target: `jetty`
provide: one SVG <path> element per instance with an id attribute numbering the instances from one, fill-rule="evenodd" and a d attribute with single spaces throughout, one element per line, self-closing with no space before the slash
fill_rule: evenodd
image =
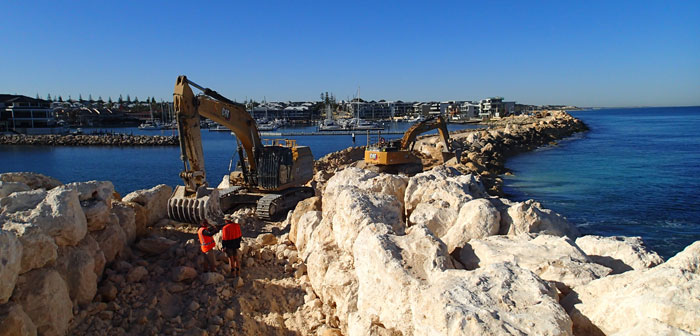
<path id="1" fill-rule="evenodd" d="M 110 133 L 106 134 L 78 135 L 69 134 L 67 135 L 20 135 L 16 134 L 10 135 L 0 135 L 0 145 L 28 145 L 51 146 L 176 146 L 180 144 L 176 136 L 163 136 L 157 135 L 153 136 L 141 135 L 134 135 L 115 133 Z"/>
<path id="2" fill-rule="evenodd" d="M 395 131 L 367 130 L 358 130 L 354 131 L 348 130 L 339 130 L 335 131 L 324 131 L 302 132 L 260 132 L 260 136 L 310 136 L 333 135 L 351 135 L 353 134 L 358 135 L 371 134 L 404 134 L 404 131 Z"/>

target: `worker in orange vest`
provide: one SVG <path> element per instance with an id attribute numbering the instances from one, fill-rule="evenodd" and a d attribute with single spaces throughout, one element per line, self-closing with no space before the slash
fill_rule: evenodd
<path id="1" fill-rule="evenodd" d="M 240 246 L 242 235 L 240 224 L 234 221 L 230 214 L 224 217 L 225 221 L 225 224 L 222 229 L 222 241 L 223 249 L 228 258 L 231 271 L 234 276 L 240 276 L 240 263 L 238 253 Z"/>
<path id="2" fill-rule="evenodd" d="M 198 235 L 201 247 L 201 250 L 204 254 L 205 258 L 205 262 L 202 269 L 206 272 L 212 272 L 216 270 L 216 261 L 214 248 L 215 244 L 213 237 L 218 230 L 215 228 L 210 228 L 206 220 L 203 220 L 198 231 Z"/>

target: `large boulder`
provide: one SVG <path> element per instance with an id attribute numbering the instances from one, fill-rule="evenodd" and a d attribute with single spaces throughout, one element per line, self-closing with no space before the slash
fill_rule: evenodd
<path id="1" fill-rule="evenodd" d="M 416 175 L 410 178 L 405 193 L 404 202 L 406 213 L 409 216 L 417 206 L 421 203 L 433 204 L 437 207 L 449 209 L 457 213 L 464 204 L 473 199 L 486 196 L 483 185 L 478 177 L 470 174 L 463 175 L 457 170 L 453 168 L 442 166 L 438 166 L 430 170 Z"/>
<path id="2" fill-rule="evenodd" d="M 128 202 L 135 203 L 145 208 L 146 215 L 145 218 L 146 222 L 145 223 L 146 226 L 151 226 L 163 218 L 167 217 L 167 202 L 172 192 L 172 188 L 166 185 L 162 184 L 149 189 L 137 190 L 127 195 L 121 200 L 124 202 Z"/>
<path id="3" fill-rule="evenodd" d="M 439 237 L 443 237 L 452 226 L 458 214 L 458 210 L 452 209 L 448 203 L 444 202 L 437 202 L 433 204 L 425 203 L 418 203 L 409 216 L 408 221 L 411 226 L 425 226 L 434 234 Z"/>
<path id="4" fill-rule="evenodd" d="M 333 193 L 339 188 L 345 186 L 353 186 L 364 191 L 393 196 L 399 200 L 403 200 L 408 182 L 408 178 L 391 174 L 381 174 L 353 167 L 349 167 L 336 173 L 328 182 L 323 193 Z"/>
<path id="5" fill-rule="evenodd" d="M 322 203 L 321 202 L 321 197 L 317 196 L 313 196 L 315 197 L 308 198 L 298 203 L 292 213 L 290 220 L 290 224 L 289 239 L 292 243 L 296 243 L 296 239 L 298 228 L 298 223 L 302 216 L 306 213 L 310 211 L 320 211 Z"/>
<path id="6" fill-rule="evenodd" d="M 2 211 L 0 219 L 5 221 L 3 229 L 15 231 L 19 236 L 36 231 L 54 238 L 57 245 L 76 245 L 85 235 L 87 231 L 87 223 L 79 202 L 77 192 L 64 186 L 59 186 L 47 192 L 40 190 L 21 192 L 17 192 L 0 200 Z"/>
<path id="7" fill-rule="evenodd" d="M 571 288 L 583 285 L 591 281 L 608 275 L 612 270 L 605 267 L 591 262 L 586 255 L 575 246 L 568 237 L 559 237 L 548 235 L 519 235 L 517 236 L 494 236 L 472 240 L 459 251 L 459 259 L 467 269 L 474 269 L 488 265 L 505 262 L 509 262 L 531 271 L 543 279 L 555 283 L 561 292 L 568 293 Z"/>
<path id="8" fill-rule="evenodd" d="M 1 199 L 0 200 L 0 214 L 1 214 L 7 217 L 11 216 L 17 216 L 34 208 L 38 205 L 46 198 L 47 192 L 42 189 L 38 189 L 39 190 L 21 191 L 15 192 Z"/>
<path id="9" fill-rule="evenodd" d="M 7 303 L 9 304 L 0 305 L 0 336 L 36 336 L 37 332 L 36 327 L 29 316 L 24 311 L 20 305 L 13 303 Z"/>
<path id="10" fill-rule="evenodd" d="M 8 231 L 0 230 L 0 304 L 6 303 L 11 296 L 18 276 L 21 269 L 21 265 L 23 249 L 21 243 L 13 233 Z"/>
<path id="11" fill-rule="evenodd" d="M 31 319 L 36 326 L 38 333 L 42 335 L 65 335 L 72 317 L 72 310 L 73 306 L 69 296 L 68 289 L 64 281 L 57 271 L 48 268 L 34 270 L 22 275 L 19 279 L 13 296 L 13 300 L 21 305 L 24 311 Z"/>
<path id="12" fill-rule="evenodd" d="M 700 241 L 697 241 L 666 262 L 653 268 L 628 271 L 624 273 L 599 279 L 577 288 L 562 300 L 562 305 L 567 309 L 574 323 L 574 331 L 581 335 L 610 335 L 635 330 L 640 331 L 640 335 L 656 335 L 658 331 L 678 330 L 692 334 L 700 334 L 700 259 Z M 648 325 L 653 320 L 652 328 L 647 329 L 643 327 Z"/>
<path id="13" fill-rule="evenodd" d="M 78 194 L 81 206 L 85 214 L 87 220 L 88 230 L 92 231 L 97 230 L 102 230 L 108 221 L 113 198 L 115 193 L 113 184 L 108 181 L 91 181 L 87 182 L 76 182 L 67 184 L 66 187 L 74 189 Z"/>
<path id="14" fill-rule="evenodd" d="M 501 220 L 499 232 L 501 234 L 516 235 L 526 233 L 541 233 L 558 236 L 567 236 L 573 240 L 580 235 L 578 229 L 567 221 L 564 217 L 548 209 L 544 209 L 539 202 L 532 200 L 528 200 L 524 202 L 519 202 L 514 204 L 501 213 Z"/>
<path id="15" fill-rule="evenodd" d="M 576 244 L 590 257 L 592 261 L 613 269 L 613 274 L 619 274 L 631 270 L 646 269 L 657 265 L 663 263 L 663 259 L 656 253 L 647 249 L 641 237 L 629 237 L 617 236 L 607 237 L 588 235 L 576 239 Z"/>
<path id="16" fill-rule="evenodd" d="M 456 270 L 444 272 L 433 280 L 428 288 L 408 304 L 412 305 L 412 319 L 406 322 L 412 323 L 416 334 L 423 335 L 572 335 L 572 322 L 557 301 L 556 290 L 529 271 L 509 263 L 498 263 L 473 271 Z"/>
<path id="17" fill-rule="evenodd" d="M 135 211 L 133 207 L 128 206 L 124 203 L 118 202 L 113 203 L 112 212 L 117 216 L 119 220 L 119 224 L 122 228 L 125 234 L 128 244 L 133 243 L 137 236 L 136 220 Z"/>
<path id="18" fill-rule="evenodd" d="M 86 252 L 93 258 L 95 267 L 94 272 L 97 276 L 98 280 L 102 276 L 106 263 L 107 262 L 103 251 L 101 249 L 99 244 L 92 235 L 88 234 L 79 244 L 77 247 L 78 248 Z"/>
<path id="19" fill-rule="evenodd" d="M 26 230 L 26 226 L 15 224 L 10 227 L 21 228 L 15 232 L 22 246 L 20 274 L 27 272 L 33 269 L 40 268 L 49 263 L 54 261 L 57 257 L 57 250 L 58 246 L 55 244 L 55 240 L 51 237 L 42 233 L 38 230 Z"/>
<path id="20" fill-rule="evenodd" d="M 492 203 L 486 199 L 475 199 L 464 204 L 461 208 L 452 226 L 443 234 L 439 236 L 447 246 L 448 252 L 452 253 L 457 248 L 461 248 L 472 239 L 482 238 L 497 234 L 499 230 L 500 220 L 500 213 L 496 207 L 492 205 Z"/>
<path id="21" fill-rule="evenodd" d="M 310 211 L 305 213 L 300 218 L 297 223 L 295 237 L 293 241 L 295 245 L 299 251 L 303 251 L 306 247 L 307 242 L 311 239 L 311 235 L 320 223 L 322 219 L 322 211 Z M 292 235 L 290 231 L 290 240 L 292 239 Z"/>
<path id="22" fill-rule="evenodd" d="M 95 272 L 95 259 L 92 253 L 84 246 L 83 248 L 79 247 L 59 247 L 58 257 L 56 261 L 55 268 L 63 278 L 68 288 L 70 298 L 78 305 L 85 305 L 91 302 L 97 291 L 97 286 L 98 278 Z"/>
<path id="23" fill-rule="evenodd" d="M 0 198 L 3 198 L 10 195 L 15 192 L 25 191 L 29 191 L 32 190 L 30 187 L 23 183 L 19 182 L 4 182 L 0 181 Z"/>
<path id="24" fill-rule="evenodd" d="M 338 247 L 350 252 L 355 239 L 362 228 L 371 223 L 383 223 L 389 226 L 396 232 L 403 233 L 404 225 L 402 220 L 401 203 L 393 196 L 366 192 L 354 187 L 345 186 L 337 189 L 333 194 L 327 193 L 323 199 L 323 218 L 330 221 L 335 240 Z"/>
<path id="25" fill-rule="evenodd" d="M 93 200 L 101 201 L 109 205 L 114 197 L 115 191 L 113 183 L 109 181 L 90 181 L 86 182 L 75 182 L 66 184 L 66 187 L 73 188 L 78 192 L 80 201 Z"/>
<path id="26" fill-rule="evenodd" d="M 126 244 L 126 236 L 123 230 L 119 224 L 119 218 L 114 214 L 112 214 L 109 221 L 103 230 L 89 232 L 97 242 L 104 255 L 106 262 L 108 263 L 112 262 L 121 251 L 122 251 Z"/>
<path id="27" fill-rule="evenodd" d="M 40 174 L 36 173 L 24 172 L 12 172 L 0 174 L 0 181 L 5 182 L 19 182 L 24 184 L 28 186 L 32 189 L 42 189 L 49 190 L 61 185 L 61 182 L 53 178 Z"/>

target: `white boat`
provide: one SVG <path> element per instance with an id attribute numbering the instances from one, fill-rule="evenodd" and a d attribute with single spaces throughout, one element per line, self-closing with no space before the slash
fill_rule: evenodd
<path id="1" fill-rule="evenodd" d="M 320 121 L 318 126 L 318 130 L 321 131 L 325 131 L 344 130 L 345 128 L 344 126 L 333 118 L 330 106 L 327 106 L 326 111 L 326 119 Z"/>
<path id="2" fill-rule="evenodd" d="M 409 123 L 415 123 L 424 121 L 427 119 L 423 116 L 421 116 L 408 120 Z"/>
<path id="3" fill-rule="evenodd" d="M 259 124 L 258 126 L 258 130 L 261 131 L 272 131 L 277 129 L 279 127 L 274 123 L 266 123 L 264 124 Z"/>
<path id="4" fill-rule="evenodd" d="M 226 127 L 222 125 L 217 124 L 216 126 L 211 127 L 210 126 L 208 130 L 210 131 L 223 132 L 230 132 L 231 130 Z"/>
<path id="5" fill-rule="evenodd" d="M 161 124 L 157 121 L 152 120 L 148 120 L 138 126 L 139 129 L 146 130 L 159 130 L 162 128 Z"/>
<path id="6" fill-rule="evenodd" d="M 358 118 L 353 118 L 348 121 L 345 125 L 345 129 L 350 130 L 381 130 L 385 127 L 379 124 Z"/>

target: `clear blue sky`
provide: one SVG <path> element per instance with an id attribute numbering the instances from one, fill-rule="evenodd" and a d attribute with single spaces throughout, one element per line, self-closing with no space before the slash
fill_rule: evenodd
<path id="1" fill-rule="evenodd" d="M 362 99 L 413 100 L 471 100 L 496 95 L 528 104 L 573 104 L 583 106 L 623 106 L 700 105 L 700 1 L 613 1 L 489 2 L 366 1 L 337 2 L 333 1 L 257 1 L 255 5 L 202 1 L 7 1 L 0 2 L 0 93 L 7 93 L 73 96 L 115 98 L 122 95 L 171 99 L 173 83 L 180 73 L 233 99 L 316 100 L 322 91 L 332 92 L 339 98 L 352 97 L 360 86 Z"/>

